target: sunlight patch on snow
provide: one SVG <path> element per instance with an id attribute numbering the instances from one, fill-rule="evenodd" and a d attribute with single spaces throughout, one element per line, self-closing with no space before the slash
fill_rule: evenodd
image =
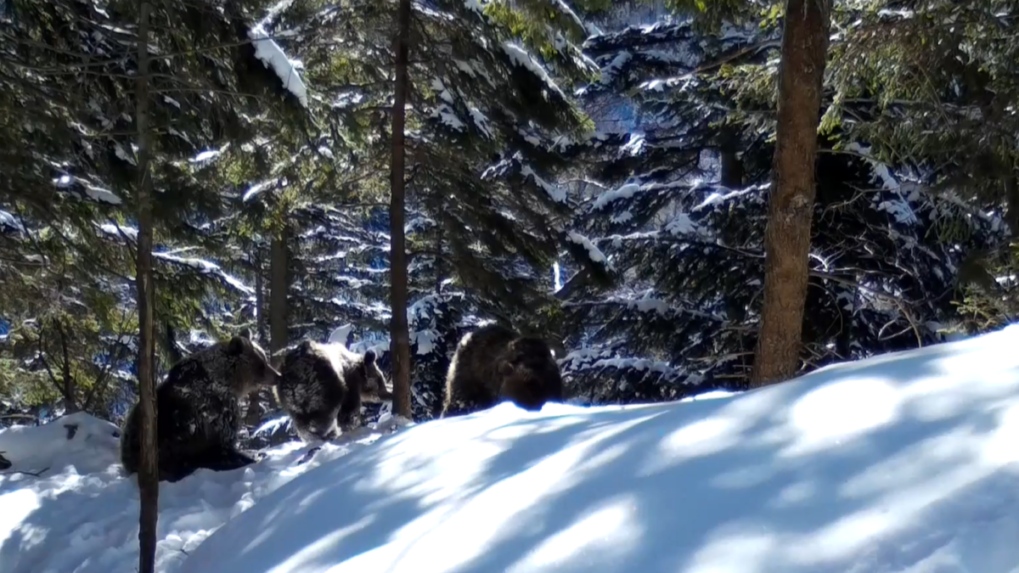
<path id="1" fill-rule="evenodd" d="M 50 468 L 39 477 L 7 471 L 0 473 L 0 559 L 5 573 L 103 573 L 133 570 L 137 561 L 138 495 L 135 477 L 125 477 L 117 461 L 119 450 L 118 439 L 110 434 L 117 426 L 84 414 L 73 414 L 39 427 L 24 427 L 0 431 L 0 450 L 10 448 L 15 467 L 30 472 Z M 266 459 L 242 469 L 226 472 L 201 470 L 179 483 L 160 483 L 160 515 L 157 535 L 156 570 L 160 573 L 174 573 L 197 547 L 226 522 L 257 506 L 257 501 L 303 473 L 374 442 L 391 428 L 391 422 L 364 429 L 325 445 L 307 461 L 308 447 L 293 441 L 266 451 Z M 67 440 L 67 424 L 78 427 L 72 439 Z"/>
<path id="2" fill-rule="evenodd" d="M 889 381 L 882 379 L 856 379 L 833 383 L 808 393 L 794 404 L 789 411 L 789 427 L 797 433 L 797 438 L 778 455 L 785 456 L 805 455 L 827 447 L 843 445 L 854 438 L 894 422 L 898 418 L 901 405 L 897 390 Z"/>
<path id="3" fill-rule="evenodd" d="M 38 494 L 32 490 L 27 489 L 18 489 L 0 494 L 0 533 L 0 546 L 2 546 L 29 515 L 40 508 L 42 504 Z"/>
<path id="4" fill-rule="evenodd" d="M 304 464 L 297 463 L 308 451 L 296 442 L 269 450 L 265 460 L 236 472 L 200 472 L 176 484 L 161 485 L 158 573 L 311 573 L 487 571 L 522 573 L 665 573 L 890 573 L 949 572 L 1016 573 L 1019 527 L 1019 363 L 1019 325 L 990 334 L 823 368 L 786 382 L 727 397 L 669 403 L 587 407 L 552 403 L 534 413 L 505 402 L 485 411 L 421 424 L 390 434 L 373 428 L 343 444 L 326 444 Z M 33 438 L 12 451 L 45 451 L 34 463 L 64 467 L 40 478 L 0 474 L 0 525 L 25 512 L 0 543 L 4 573 L 104 573 L 131 570 L 137 561 L 137 491 L 133 482 L 107 467 L 116 456 L 116 440 L 100 436 L 90 448 L 87 430 L 69 441 L 60 422 L 20 431 L 23 436 L 50 433 L 52 440 Z"/>
<path id="5" fill-rule="evenodd" d="M 646 533 L 638 518 L 639 498 L 630 494 L 621 494 L 600 504 L 597 508 L 587 511 L 566 528 L 547 537 L 537 547 L 508 569 L 507 573 L 522 573 L 541 568 L 563 566 L 571 560 L 579 560 L 602 563 L 623 563 L 628 556 L 639 547 L 639 540 Z M 610 540 L 605 534 L 606 530 L 614 532 Z"/>
<path id="6" fill-rule="evenodd" d="M 209 150 L 206 150 L 199 153 L 193 157 L 189 159 L 189 162 L 194 163 L 204 163 L 212 160 L 222 154 L 223 150 L 221 149 L 213 149 Z"/>
<path id="7" fill-rule="evenodd" d="M 114 205 L 119 205 L 123 203 L 122 199 L 110 190 L 93 184 L 83 179 L 68 175 L 64 175 L 53 180 L 54 186 L 62 189 L 66 189 L 76 182 L 81 184 L 84 190 L 86 196 L 96 202 Z"/>

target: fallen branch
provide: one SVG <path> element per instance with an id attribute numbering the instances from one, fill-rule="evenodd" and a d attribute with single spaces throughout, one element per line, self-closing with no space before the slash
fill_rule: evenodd
<path id="1" fill-rule="evenodd" d="M 50 469 L 50 467 L 47 467 L 37 472 L 23 471 L 18 470 L 3 474 L 4 475 L 18 475 L 16 474 L 28 475 L 34 477 L 41 477 L 42 474 Z"/>

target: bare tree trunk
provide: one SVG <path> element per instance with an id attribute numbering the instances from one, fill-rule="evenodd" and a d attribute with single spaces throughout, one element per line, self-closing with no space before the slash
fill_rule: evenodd
<path id="1" fill-rule="evenodd" d="M 440 198 L 439 219 L 436 232 L 435 249 L 435 261 L 434 265 L 435 279 L 435 295 L 441 295 L 442 285 L 444 278 L 443 274 L 444 270 L 443 250 L 444 246 L 446 218 L 444 214 L 445 200 Z"/>
<path id="2" fill-rule="evenodd" d="M 1009 159 L 1002 176 L 1005 191 L 1007 211 L 1006 212 L 1006 221 L 1009 226 L 1013 236 L 1019 236 L 1019 181 Z"/>
<path id="3" fill-rule="evenodd" d="M 266 327 L 267 323 L 265 311 L 265 297 L 263 256 L 258 246 L 255 245 L 256 253 L 254 257 L 255 271 L 255 278 L 254 282 L 255 286 L 256 324 L 256 331 L 260 341 L 264 344 L 267 339 Z"/>
<path id="4" fill-rule="evenodd" d="M 288 260 L 288 230 L 285 225 L 272 239 L 270 249 L 270 328 L 271 332 L 270 349 L 274 353 L 287 346 L 288 318 L 288 301 L 287 296 L 289 283 Z M 278 359 L 272 359 L 275 364 L 279 364 Z"/>
<path id="5" fill-rule="evenodd" d="M 72 414 L 80 411 L 77 401 L 76 385 L 72 373 L 69 353 L 69 345 L 66 332 L 60 319 L 56 319 L 54 323 L 56 327 L 60 341 L 62 353 L 62 373 L 63 393 L 65 397 L 65 414 Z"/>
<path id="6" fill-rule="evenodd" d="M 163 325 L 163 332 L 164 344 L 167 357 L 173 365 L 184 358 L 183 354 L 178 346 L 175 329 L 170 321 L 168 319 Z"/>
<path id="7" fill-rule="evenodd" d="M 750 386 L 755 387 L 779 382 L 793 376 L 798 369 L 801 344 L 803 315 L 808 278 L 808 260 L 812 216 L 815 193 L 815 161 L 823 79 L 829 40 L 831 0 L 786 0 L 779 78 L 777 134 L 768 220 L 765 235 L 765 278 L 762 316 Z"/>
<path id="8" fill-rule="evenodd" d="M 149 0 L 139 0 L 138 47 L 137 57 L 138 63 L 136 124 L 138 131 L 138 175 L 136 192 L 138 207 L 138 230 L 136 282 L 140 333 L 139 340 L 138 374 L 140 395 L 139 418 L 141 437 L 140 465 L 138 475 L 140 494 L 139 573 L 154 573 L 159 494 L 157 436 L 157 412 L 154 369 L 154 284 L 152 275 L 153 213 L 151 193 L 148 111 L 149 88 L 148 83 L 148 63 Z"/>
<path id="9" fill-rule="evenodd" d="M 266 325 L 265 314 L 262 258 L 257 245 L 255 245 L 254 266 L 255 275 L 254 279 L 255 297 L 256 332 L 260 343 L 264 344 L 266 337 Z M 260 395 L 259 390 L 254 390 L 249 394 L 246 421 L 249 425 L 257 425 L 261 419 L 261 414 L 259 405 Z"/>
<path id="10" fill-rule="evenodd" d="M 744 176 L 742 163 L 737 155 L 738 151 L 738 138 L 728 129 L 723 135 L 721 144 L 719 149 L 721 162 L 720 169 L 720 185 L 733 189 L 737 189 L 742 188 Z"/>
<path id="11" fill-rule="evenodd" d="M 396 415 L 411 418 L 410 385 L 410 357 L 409 328 L 407 316 L 408 290 L 408 271 L 405 240 L 405 110 L 409 85 L 408 74 L 408 45 L 410 18 L 410 0 L 399 0 L 397 16 L 397 32 L 394 44 L 396 74 L 392 118 L 391 202 L 390 207 L 391 237 L 391 294 L 392 316 L 390 329 L 393 376 L 393 410 Z"/>

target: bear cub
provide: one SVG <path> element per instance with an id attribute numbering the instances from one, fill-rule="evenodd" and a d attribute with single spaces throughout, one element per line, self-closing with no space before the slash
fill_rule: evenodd
<path id="1" fill-rule="evenodd" d="M 156 387 L 158 464 L 160 480 L 174 482 L 181 480 L 200 468 L 222 471 L 236 469 L 255 462 L 254 458 L 236 449 L 236 438 L 241 426 L 240 399 L 259 387 L 276 385 L 280 373 L 272 367 L 264 350 L 246 336 L 242 335 L 215 343 L 182 359 L 173 366 L 165 379 Z M 140 427 L 138 423 L 138 404 L 134 404 L 126 419 L 121 438 L 121 461 L 128 475 L 138 472 L 140 460 Z"/>
<path id="2" fill-rule="evenodd" d="M 307 443 L 334 439 L 343 431 L 347 431 L 359 424 L 362 401 L 369 402 L 392 401 L 392 392 L 376 362 L 376 354 L 370 350 L 362 354 L 350 351 L 341 343 L 323 343 L 307 340 L 285 354 L 280 382 L 275 389 L 280 403 L 290 416 L 300 438 Z"/>
<path id="3" fill-rule="evenodd" d="M 548 345 L 541 339 L 521 336 L 514 330 L 493 323 L 464 336 L 458 345 L 448 372 L 444 406 L 440 417 L 460 415 L 490 408 L 503 400 L 510 400 L 523 409 L 534 411 L 539 410 L 548 401 L 563 401 L 563 384 L 559 368 Z"/>

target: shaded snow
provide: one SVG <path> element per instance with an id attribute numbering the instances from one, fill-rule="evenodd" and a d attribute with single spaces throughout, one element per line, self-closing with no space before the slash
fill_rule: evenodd
<path id="1" fill-rule="evenodd" d="M 203 470 L 178 483 L 161 485 L 157 559 L 158 573 L 508 572 L 661 573 L 1014 573 L 1019 559 L 1019 449 L 1019 325 L 983 336 L 827 367 L 785 383 L 734 395 L 701 395 L 689 401 L 646 405 L 586 407 L 552 403 L 535 413 L 505 403 L 477 414 L 423 423 L 391 434 L 366 428 L 344 445 L 328 444 L 302 464 L 309 450 L 295 441 L 270 450 L 265 460 L 232 473 Z M 0 431 L 0 448 L 16 467 L 0 473 L 0 560 L 4 573 L 101 573 L 134 571 L 137 560 L 137 491 L 133 479 L 119 475 L 113 426 L 78 413 L 42 427 Z M 79 422 L 75 435 L 68 441 L 66 422 Z M 40 478 L 12 471 L 46 469 Z"/>
<path id="2" fill-rule="evenodd" d="M 540 412 L 526 412 L 506 403 L 480 414 L 419 424 L 295 478 L 220 529 L 189 555 L 179 573 L 491 572 L 677 573 L 891 573 L 948 572 L 1013 573 L 1019 560 L 1019 449 L 1019 353 L 1019 326 L 981 337 L 827 368 L 789 382 L 729 397 L 670 404 L 592 407 L 549 404 Z"/>
<path id="3" fill-rule="evenodd" d="M 84 414 L 74 414 L 40 427 L 24 427 L 0 431 L 0 451 L 15 465 L 9 470 L 0 472 L 0 570 L 5 573 L 127 573 L 137 570 L 138 496 L 135 477 L 125 477 L 119 464 L 117 426 Z M 328 443 L 306 463 L 298 463 L 309 449 L 296 441 L 269 450 L 265 459 L 251 466 L 228 472 L 199 471 L 179 483 L 160 483 L 156 560 L 158 573 L 176 572 L 189 553 L 224 523 L 250 508 L 260 499 L 302 473 L 373 442 L 389 430 L 385 424 L 380 430 L 363 428 L 334 443 Z M 72 441 L 66 439 L 66 424 L 79 425 Z M 35 472 L 49 467 L 40 477 L 14 473 L 18 469 Z"/>

